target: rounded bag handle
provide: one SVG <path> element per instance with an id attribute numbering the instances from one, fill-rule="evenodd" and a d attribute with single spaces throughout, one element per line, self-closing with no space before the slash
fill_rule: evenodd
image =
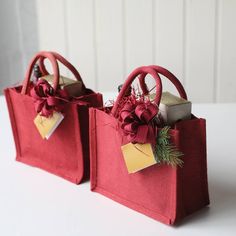
<path id="1" fill-rule="evenodd" d="M 30 79 L 33 69 L 34 66 L 41 57 L 46 58 L 48 58 L 52 65 L 54 76 L 53 87 L 55 91 L 58 87 L 59 81 L 59 69 L 58 64 L 54 55 L 50 53 L 45 51 L 40 51 L 42 52 L 38 52 L 33 58 L 29 64 L 29 66 L 26 73 L 25 78 L 23 82 L 21 93 L 22 94 L 26 94 L 27 92 L 28 87 L 30 82 Z"/>
<path id="2" fill-rule="evenodd" d="M 144 74 L 146 75 L 149 74 L 155 79 L 156 85 L 156 95 L 154 101 L 157 105 L 159 105 L 161 97 L 162 91 L 162 84 L 161 79 L 157 72 L 152 68 L 147 66 L 144 66 L 137 68 L 130 74 L 125 82 L 122 87 L 117 98 L 111 111 L 111 114 L 115 117 L 117 117 L 117 111 L 119 104 L 126 93 L 137 76 Z"/>
<path id="3" fill-rule="evenodd" d="M 56 52 L 51 51 L 47 52 L 50 53 L 60 62 L 72 72 L 76 79 L 76 80 L 81 82 L 84 89 L 85 88 L 86 88 L 80 75 L 76 68 L 68 61 L 62 56 Z M 41 57 L 39 60 L 39 64 L 40 70 L 41 71 L 43 75 L 47 75 L 49 74 L 44 64 L 44 60 L 46 59 L 45 57 Z"/>
<path id="4" fill-rule="evenodd" d="M 187 95 L 185 90 L 183 86 L 179 80 L 178 80 L 176 76 L 166 69 L 160 66 L 154 65 L 150 65 L 149 67 L 153 69 L 158 73 L 164 76 L 170 80 L 174 85 L 176 88 L 178 92 L 181 97 L 187 100 Z M 140 86 L 142 90 L 145 95 L 149 93 L 148 92 L 147 86 L 145 82 L 145 78 L 147 74 L 143 73 L 144 74 L 141 74 L 139 78 Z"/>

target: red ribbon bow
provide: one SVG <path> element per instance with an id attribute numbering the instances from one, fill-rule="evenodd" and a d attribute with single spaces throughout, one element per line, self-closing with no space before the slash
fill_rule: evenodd
<path id="1" fill-rule="evenodd" d="M 156 140 L 157 130 L 155 127 L 155 123 L 152 119 L 157 115 L 158 111 L 158 107 L 154 104 L 149 101 L 143 102 L 145 101 L 135 101 L 135 103 L 132 101 L 128 101 L 121 110 L 120 113 L 121 128 L 123 131 L 124 135 L 126 135 L 128 141 L 132 142 L 133 143 L 148 143 L 155 144 Z"/>
<path id="2" fill-rule="evenodd" d="M 42 79 L 38 80 L 35 86 L 30 90 L 30 94 L 33 98 L 36 112 L 43 116 L 48 117 L 52 115 L 54 111 L 60 112 L 63 109 L 64 101 L 68 100 L 68 95 L 65 90 L 60 90 L 59 88 L 55 94 L 55 92 L 52 86 L 46 80 Z"/>

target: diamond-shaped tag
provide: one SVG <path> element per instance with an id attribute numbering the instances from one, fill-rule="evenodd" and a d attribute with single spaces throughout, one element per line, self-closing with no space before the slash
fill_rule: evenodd
<path id="1" fill-rule="evenodd" d="M 48 117 L 41 116 L 39 113 L 34 120 L 34 124 L 35 124 L 40 134 L 43 139 L 49 139 L 50 137 L 62 121 L 64 118 L 64 117 L 61 113 L 57 112 L 54 112 L 52 116 L 47 118 Z"/>
<path id="2" fill-rule="evenodd" d="M 128 144 L 121 146 L 122 151 L 127 168 L 129 173 L 134 173 L 138 171 L 153 165 L 157 163 L 154 156 L 152 148 L 152 145 L 148 143 L 144 144 L 140 144 L 138 143 L 134 144 L 132 143 L 128 143 Z"/>

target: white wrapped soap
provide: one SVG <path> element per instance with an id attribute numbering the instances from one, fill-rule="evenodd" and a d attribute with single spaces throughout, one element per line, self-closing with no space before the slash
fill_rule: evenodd
<path id="1" fill-rule="evenodd" d="M 67 91 L 68 95 L 74 97 L 78 97 L 82 95 L 83 95 L 83 89 L 82 82 L 80 81 L 74 80 L 60 75 L 59 82 L 60 89 L 65 90 Z M 53 86 L 54 80 L 54 76 L 52 75 L 47 75 L 39 78 L 40 80 L 43 79 L 47 81 L 52 86 Z"/>
<path id="2" fill-rule="evenodd" d="M 161 101 L 159 107 L 160 113 L 163 120 L 165 124 L 170 125 L 180 120 L 192 119 L 191 118 L 191 102 L 182 98 L 176 96 L 168 92 L 163 92 L 162 94 Z"/>

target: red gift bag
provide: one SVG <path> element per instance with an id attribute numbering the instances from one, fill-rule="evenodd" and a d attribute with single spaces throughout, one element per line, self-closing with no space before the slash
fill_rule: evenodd
<path id="1" fill-rule="evenodd" d="M 39 52 L 31 61 L 22 86 L 18 86 L 4 89 L 5 94 L 16 147 L 16 160 L 45 170 L 68 180 L 76 184 L 80 183 L 82 179 L 89 175 L 89 162 L 88 111 L 88 106 L 99 107 L 103 105 L 102 95 L 86 88 L 77 70 L 64 58 L 56 53 L 48 52 Z M 60 106 L 61 112 L 65 117 L 48 140 L 41 137 L 33 121 L 37 115 L 36 108 L 44 112 L 50 102 L 58 101 L 55 94 L 59 91 L 59 73 L 58 60 L 72 72 L 76 80 L 81 81 L 84 92 L 82 96 L 62 100 Z M 49 96 L 40 98 L 41 100 L 35 101 L 31 95 L 31 91 L 34 86 L 30 79 L 34 64 L 40 59 L 40 66 L 43 70 L 42 73 L 44 76 L 47 72 L 43 64 L 44 58 L 48 58 L 52 65 L 54 76 L 53 87 L 50 87 L 54 92 L 49 101 Z M 47 104 L 42 108 L 40 104 L 46 104 L 43 99 L 47 99 Z"/>
<path id="2" fill-rule="evenodd" d="M 157 91 L 155 101 L 158 106 L 161 96 L 162 87 L 159 74 L 161 74 L 168 78 L 176 87 L 181 97 L 187 99 L 184 89 L 176 77 L 164 68 L 156 66 L 139 67 L 131 73 L 123 86 L 115 103 L 111 110 L 107 109 L 102 109 L 90 108 L 90 156 L 91 168 L 90 172 L 91 182 L 91 190 L 102 194 L 126 206 L 150 217 L 166 224 L 173 224 L 188 215 L 196 211 L 209 204 L 207 177 L 206 154 L 206 133 L 205 120 L 201 118 L 196 118 L 193 114 L 191 120 L 180 121 L 176 123 L 170 128 L 171 141 L 183 154 L 183 167 L 174 167 L 164 164 L 156 164 L 135 173 L 128 173 L 121 149 L 121 145 L 128 142 L 120 131 L 119 116 L 119 107 L 131 85 L 132 81 L 139 75 L 142 87 L 144 93 L 147 93 L 144 81 L 145 75 L 150 74 L 156 79 Z"/>

